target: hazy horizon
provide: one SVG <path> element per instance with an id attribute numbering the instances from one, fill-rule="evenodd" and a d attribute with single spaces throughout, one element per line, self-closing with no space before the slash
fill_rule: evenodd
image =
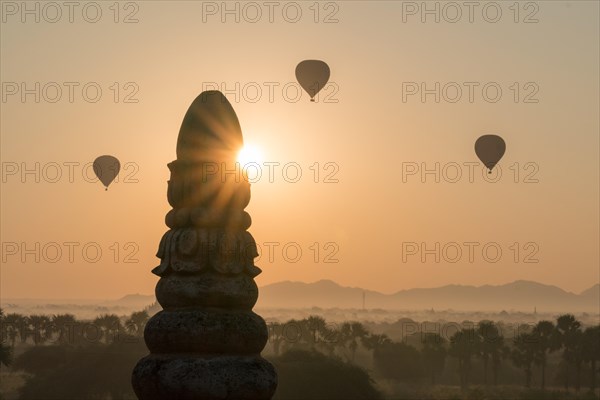
<path id="1" fill-rule="evenodd" d="M 482 288 L 487 286 L 494 287 L 498 287 L 510 285 L 516 283 L 528 283 L 537 284 L 549 287 L 555 287 L 567 293 L 572 294 L 579 295 L 600 285 L 600 283 L 595 283 L 588 287 L 578 292 L 569 291 L 557 285 L 550 285 L 537 281 L 519 280 L 502 283 L 495 285 L 484 284 L 482 285 L 468 285 L 457 283 L 449 283 L 441 286 L 423 287 L 417 287 L 401 289 L 389 292 L 383 292 L 366 287 L 356 286 L 348 286 L 342 285 L 334 280 L 326 279 L 321 279 L 314 281 L 306 281 L 284 280 L 263 285 L 259 285 L 259 288 L 264 287 L 287 283 L 294 284 L 299 284 L 312 285 L 323 282 L 329 283 L 330 282 L 342 288 L 353 289 L 360 289 L 369 292 L 373 292 L 385 295 L 392 295 L 406 291 L 422 289 L 436 289 L 453 286 L 458 287 L 467 287 Z M 84 297 L 80 298 L 56 297 L 45 298 L 37 297 L 5 297 L 0 295 L 0 306 L 5 302 L 9 300 L 41 300 L 64 301 L 72 301 L 79 300 L 92 302 L 95 301 L 111 301 L 120 300 L 129 296 L 156 296 L 153 292 L 146 293 L 134 292 L 124 294 L 115 298 L 98 298 Z"/>

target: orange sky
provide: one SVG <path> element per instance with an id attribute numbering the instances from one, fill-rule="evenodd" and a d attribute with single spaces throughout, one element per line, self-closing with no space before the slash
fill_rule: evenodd
<path id="1" fill-rule="evenodd" d="M 407 3 L 352 1 L 320 4 L 317 24 L 310 3 L 299 3 L 303 16 L 294 24 L 276 8 L 270 24 L 267 9 L 255 24 L 250 9 L 240 8 L 240 23 L 230 14 L 222 24 L 220 11 L 203 17 L 202 2 L 144 2 L 120 11 L 117 24 L 109 3 L 102 3 L 102 16 L 97 23 L 87 22 L 79 9 L 52 24 L 53 10 L 41 10 L 39 24 L 29 15 L 22 24 L 20 10 L 3 9 L 0 41 L 2 96 L 0 121 L 2 170 L 1 216 L 2 254 L 0 298 L 112 298 L 135 292 L 151 293 L 158 278 L 149 271 L 159 263 L 154 254 L 165 230 L 167 163 L 174 160 L 178 129 L 189 104 L 210 82 L 224 83 L 241 124 L 246 142 L 262 149 L 262 176 L 252 187 L 252 233 L 261 247 L 259 286 L 283 280 L 313 281 L 323 279 L 385 292 L 450 284 L 498 284 L 520 279 L 534 280 L 578 292 L 599 282 L 599 103 L 598 2 L 537 2 L 538 9 L 520 9 L 517 22 L 509 3 L 501 3 L 502 17 L 492 24 L 476 9 L 471 24 L 466 13 L 456 24 L 446 21 L 451 15 L 442 13 L 438 24 L 432 17 L 408 14 Z M 323 59 L 332 70 L 329 102 L 310 103 L 306 94 L 293 103 L 296 64 L 303 59 Z M 487 132 L 501 135 L 508 145 L 498 183 L 486 182 L 480 165 L 469 183 L 467 162 L 478 162 L 472 147 L 476 139 Z M 84 166 L 105 153 L 119 157 L 124 169 L 106 193 L 100 183 L 89 183 Z M 440 103 L 434 101 L 435 94 L 407 96 L 403 85 L 413 82 L 431 89 L 440 81 Z M 433 174 L 402 176 L 408 165 L 433 169 L 440 164 L 440 183 Z M 435 263 L 435 254 L 402 255 L 414 243 L 432 250 L 438 242 L 440 263 Z M 32 95 L 10 94 L 24 82 L 31 89 L 40 81 L 40 103 Z M 502 96 L 494 103 L 485 99 L 484 85 L 501 88 Z M 279 162 L 271 183 L 265 162 Z M 457 85 L 464 91 L 456 103 L 449 102 Z M 39 183 L 34 173 L 21 175 L 23 168 L 34 169 L 39 162 Z M 468 101 L 468 82 L 476 82 L 473 101 Z M 469 242 L 476 242 L 473 263 L 468 256 Z M 463 253 L 456 263 L 450 262 L 458 245 Z M 459 164 L 463 179 L 450 183 Z M 56 82 L 63 94 L 54 104 L 56 86 L 47 83 Z M 499 261 L 490 262 L 496 248 L 503 250 Z M 92 104 L 95 87 L 102 88 L 100 99 Z M 299 167 L 303 175 L 294 183 L 294 166 Z M 121 23 L 127 14 L 138 23 Z M 529 14 L 537 23 L 522 22 Z M 73 102 L 69 102 L 69 84 L 73 89 Z M 323 23 L 328 15 L 339 22 Z M 255 100 L 257 86 L 263 95 Z"/>

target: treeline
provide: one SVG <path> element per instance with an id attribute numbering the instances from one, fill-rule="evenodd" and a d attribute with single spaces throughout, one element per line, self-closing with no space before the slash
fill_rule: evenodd
<path id="1" fill-rule="evenodd" d="M 80 320 L 70 314 L 44 315 L 34 315 L 26 316 L 14 313 L 4 314 L 0 311 L 0 363 L 7 367 L 13 372 L 24 373 L 25 383 L 19 390 L 19 399 L 95 399 L 99 398 L 118 399 L 135 399 L 130 382 L 131 371 L 136 362 L 148 352 L 142 338 L 145 325 L 149 318 L 147 310 L 135 312 L 125 318 L 112 314 L 101 315 L 92 320 Z M 4 398 L 0 390 L 0 399 Z"/>
<path id="2" fill-rule="evenodd" d="M 596 388 L 600 364 L 600 325 L 583 328 L 572 314 L 560 315 L 555 321 L 542 320 L 533 325 L 519 325 L 513 338 L 507 338 L 504 331 L 494 321 L 482 321 L 477 324 L 467 323 L 460 325 L 453 323 L 454 333 L 446 329 L 437 329 L 444 334 L 429 332 L 413 332 L 401 341 L 394 341 L 385 334 L 372 333 L 360 322 L 346 322 L 338 325 L 327 323 L 323 318 L 314 316 L 300 320 L 292 320 L 282 324 L 270 324 L 269 340 L 275 355 L 294 349 L 315 350 L 330 356 L 338 356 L 354 363 L 359 348 L 370 352 L 374 369 L 378 376 L 403 382 L 425 382 L 434 385 L 447 368 L 452 368 L 460 386 L 465 390 L 472 382 L 474 363 L 481 365 L 484 385 L 510 384 L 514 382 L 500 382 L 499 373 L 507 363 L 522 371 L 523 386 L 530 388 L 534 371 L 540 373 L 540 389 L 545 389 L 548 381 L 547 372 L 550 358 L 554 361 L 552 382 L 561 382 L 565 389 L 574 388 L 577 392 L 581 389 L 583 371 L 587 372 L 585 379 L 592 393 Z"/>
<path id="3" fill-rule="evenodd" d="M 119 340 L 126 340 L 131 337 L 138 337 L 142 336 L 145 325 L 149 318 L 147 310 L 134 312 L 128 317 L 123 318 L 113 314 L 103 314 L 92 320 L 80 320 L 71 314 L 41 315 L 33 315 L 27 316 L 15 313 L 4 314 L 0 308 L 0 337 L 3 344 L 14 348 L 17 343 L 38 345 L 51 344 L 69 344 L 102 343 L 107 344 Z"/>
<path id="4" fill-rule="evenodd" d="M 264 353 L 278 367 L 280 382 L 277 398 L 357 398 L 374 399 L 380 397 L 371 378 L 432 388 L 442 385 L 460 387 L 465 392 L 471 386 L 521 385 L 530 388 L 533 376 L 538 377 L 541 390 L 560 383 L 567 390 L 574 388 L 578 393 L 585 384 L 594 398 L 600 364 L 600 325 L 585 327 L 572 315 L 565 314 L 552 321 L 540 321 L 532 325 L 519 325 L 512 336 L 503 323 L 490 321 L 449 323 L 433 331 L 410 320 L 400 319 L 407 327 L 401 339 L 394 340 L 374 327 L 359 322 L 329 323 L 319 316 L 268 324 L 269 340 Z M 29 375 L 20 393 L 21 399 L 38 398 L 42 394 L 51 398 L 97 398 L 105 395 L 115 399 L 134 398 L 129 381 L 130 373 L 137 360 L 148 352 L 141 336 L 150 314 L 146 311 L 135 312 L 125 318 L 109 313 L 90 320 L 79 320 L 70 314 L 40 315 L 3 314 L 0 309 L 0 362 L 14 371 L 22 371 Z M 345 380 L 352 381 L 355 385 L 344 385 Z"/>
<path id="5" fill-rule="evenodd" d="M 144 311 L 120 318 L 115 315 L 103 315 L 93 320 L 81 321 L 70 315 L 42 316 L 38 315 L 26 316 L 14 314 L 0 316 L 0 330 L 2 334 L 2 349 L 18 349 L 20 354 L 12 359 L 3 357 L 2 361 L 14 373 L 25 375 L 25 381 L 16 394 L 20 400 L 37 399 L 108 399 L 119 400 L 136 399 L 130 383 L 131 372 L 137 361 L 148 353 L 142 335 L 149 314 Z M 279 384 L 274 400 L 311 399 L 378 400 L 382 398 L 369 375 L 364 369 L 346 362 L 339 358 L 329 357 L 319 352 L 309 352 L 291 349 L 278 357 L 269 357 L 278 370 Z"/>

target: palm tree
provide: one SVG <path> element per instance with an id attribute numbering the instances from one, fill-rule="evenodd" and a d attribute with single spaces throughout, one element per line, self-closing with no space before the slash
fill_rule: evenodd
<path id="1" fill-rule="evenodd" d="M 340 330 L 341 338 L 342 343 L 347 346 L 351 354 L 350 361 L 354 362 L 356 353 L 358 346 L 358 341 L 367 336 L 368 332 L 361 323 L 357 322 L 347 322 L 342 325 Z"/>
<path id="2" fill-rule="evenodd" d="M 370 333 L 361 338 L 362 345 L 368 350 L 372 351 L 372 358 L 374 363 L 375 353 L 383 346 L 388 345 L 392 343 L 392 341 L 387 335 L 383 334 L 376 334 Z"/>
<path id="3" fill-rule="evenodd" d="M 280 347 L 285 338 L 284 331 L 285 330 L 284 326 L 278 322 L 270 323 L 268 327 L 269 337 L 269 342 L 273 342 L 273 349 L 276 357 L 280 355 Z"/>
<path id="4" fill-rule="evenodd" d="M 74 329 L 77 321 L 74 315 L 70 314 L 58 314 L 52 316 L 51 322 L 54 329 L 58 334 L 58 338 L 57 341 L 61 344 L 65 344 L 74 341 Z"/>
<path id="5" fill-rule="evenodd" d="M 525 387 L 529 388 L 531 383 L 532 371 L 532 366 L 534 362 L 536 354 L 536 343 L 537 339 L 535 334 L 531 333 L 522 333 L 513 339 L 513 349 L 511 353 L 511 357 L 514 365 L 524 370 L 525 374 Z"/>
<path id="6" fill-rule="evenodd" d="M 335 353 L 336 348 L 341 345 L 340 342 L 341 333 L 337 325 L 333 324 L 328 324 L 325 328 L 323 335 L 323 339 L 321 342 L 322 347 L 326 353 L 331 357 L 333 357 Z"/>
<path id="7" fill-rule="evenodd" d="M 128 333 L 138 336 L 142 336 L 144 331 L 145 326 L 149 318 L 147 311 L 143 311 L 133 312 L 129 318 L 126 322 L 126 326 Z"/>
<path id="8" fill-rule="evenodd" d="M 10 324 L 6 323 L 6 316 L 3 311 L 1 307 L 0 310 L 0 341 L 3 341 L 10 337 L 9 333 L 12 327 Z"/>
<path id="9" fill-rule="evenodd" d="M 19 336 L 19 326 L 25 323 L 24 317 L 21 314 L 11 313 L 3 316 L 2 335 L 7 338 L 10 342 L 12 348 L 14 348 L 17 336 Z"/>
<path id="10" fill-rule="evenodd" d="M 492 361 L 494 386 L 497 384 L 497 376 L 502 356 L 502 349 L 504 345 L 504 339 L 496 325 L 491 321 L 481 321 L 478 325 L 477 333 L 481 338 L 481 345 L 479 354 L 483 361 L 484 367 L 484 384 L 488 385 L 488 373 L 487 375 L 489 361 Z"/>
<path id="11" fill-rule="evenodd" d="M 94 319 L 93 325 L 98 329 L 100 333 L 100 337 L 104 338 L 104 342 L 107 343 L 114 342 L 116 338 L 118 333 L 121 329 L 121 324 L 120 320 L 118 316 L 114 314 L 104 314 Z"/>
<path id="12" fill-rule="evenodd" d="M 33 337 L 34 343 L 35 345 L 39 345 L 44 343 L 48 339 L 49 331 L 51 330 L 49 325 L 50 319 L 47 315 L 30 315 L 27 319 L 30 331 Z"/>
<path id="13" fill-rule="evenodd" d="M 292 349 L 299 349 L 306 350 L 310 348 L 307 344 L 310 340 L 305 338 L 311 335 L 306 326 L 306 320 L 299 320 L 291 319 L 282 325 L 282 334 L 284 338 L 283 342 L 284 348 L 284 353 Z"/>
<path id="14" fill-rule="evenodd" d="M 23 315 L 17 314 L 18 317 L 17 328 L 19 335 L 20 343 L 24 344 L 27 340 L 29 337 L 33 335 L 33 333 L 29 326 L 29 319 L 28 317 Z"/>
<path id="15" fill-rule="evenodd" d="M 326 322 L 322 317 L 316 316 L 308 316 L 310 317 L 300 320 L 291 319 L 282 326 L 282 334 L 284 338 L 285 352 L 291 349 L 304 350 L 317 350 L 317 345 L 329 349 L 336 344 L 332 337 L 333 330 L 328 327 Z"/>
<path id="16" fill-rule="evenodd" d="M 5 333 L 5 316 L 2 309 L 0 307 L 0 326 L 2 330 L 0 338 L 0 363 L 8 367 L 11 363 L 12 359 L 12 348 L 4 344 L 4 341 L 7 336 Z"/>
<path id="17" fill-rule="evenodd" d="M 21 314 L 15 313 L 9 313 L 4 316 L 4 321 L 3 328 L 10 339 L 12 347 L 15 347 L 16 337 L 19 336 L 20 342 L 24 344 L 32 333 L 29 327 L 29 323 L 28 318 Z"/>
<path id="18" fill-rule="evenodd" d="M 563 349 L 563 357 L 565 368 L 565 389 L 568 390 L 570 381 L 570 365 L 577 363 L 580 358 L 578 348 L 580 340 L 581 328 L 580 322 L 576 320 L 574 316 L 570 314 L 566 314 L 558 317 L 555 329 L 556 340 L 558 340 Z M 581 363 L 579 362 L 579 367 L 576 366 L 579 370 Z"/>
<path id="19" fill-rule="evenodd" d="M 369 350 L 376 350 L 381 346 L 387 344 L 392 343 L 392 341 L 387 335 L 383 334 L 376 334 L 370 333 L 361 338 L 362 345 Z"/>
<path id="20" fill-rule="evenodd" d="M 0 338 L 4 339 L 6 336 L 4 321 L 5 316 L 3 311 L 1 307 L 0 310 L 0 334 L 3 336 L 0 336 Z"/>
<path id="21" fill-rule="evenodd" d="M 441 374 L 444 368 L 446 355 L 447 353 L 445 345 L 445 341 L 440 335 L 432 333 L 424 333 L 422 345 L 421 354 L 425 372 L 428 373 L 431 378 L 431 384 L 435 386 L 435 377 Z"/>
<path id="22" fill-rule="evenodd" d="M 2 364 L 8 367 L 11 364 L 12 360 L 12 348 L 2 342 L 0 342 L 0 364 Z"/>
<path id="23" fill-rule="evenodd" d="M 600 359 L 600 324 L 595 326 L 586 328 L 583 334 L 583 340 L 584 360 L 590 363 L 590 391 L 594 394 L 596 386 L 596 373 L 597 371 L 596 364 Z"/>
<path id="24" fill-rule="evenodd" d="M 576 392 L 580 392 L 581 382 L 581 372 L 583 364 L 586 358 L 585 352 L 584 341 L 584 332 L 580 329 L 573 333 L 573 338 L 574 342 L 572 354 L 572 362 L 575 367 L 575 388 Z"/>
<path id="25" fill-rule="evenodd" d="M 533 332 L 536 342 L 535 356 L 534 363 L 541 367 L 541 389 L 545 390 L 545 375 L 547 363 L 547 358 L 548 352 L 554 351 L 557 347 L 554 334 L 555 328 L 553 322 L 544 320 L 539 322 L 533 327 Z"/>
<path id="26" fill-rule="evenodd" d="M 449 354 L 450 354 L 458 359 L 458 369 L 461 387 L 464 391 L 468 387 L 471 369 L 471 358 L 479 353 L 481 345 L 481 338 L 473 328 L 469 328 L 456 332 L 450 339 L 450 347 Z"/>
<path id="27" fill-rule="evenodd" d="M 311 347 L 315 347 L 317 343 L 319 343 L 327 338 L 327 324 L 324 318 L 317 316 L 311 315 L 303 322 L 311 333 L 311 338 L 305 338 L 311 342 Z"/>

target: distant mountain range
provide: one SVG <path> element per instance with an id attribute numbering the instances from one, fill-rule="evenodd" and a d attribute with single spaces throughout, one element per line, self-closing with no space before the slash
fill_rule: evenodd
<path id="1" fill-rule="evenodd" d="M 401 310 L 417 310 L 494 311 L 517 311 L 532 312 L 535 308 L 539 312 L 581 312 L 600 313 L 600 283 L 578 294 L 573 294 L 555 286 L 522 280 L 502 285 L 469 286 L 461 285 L 450 285 L 434 288 L 419 288 L 404 290 L 391 294 L 386 294 L 360 288 L 344 287 L 328 279 L 310 283 L 285 281 L 261 287 L 257 308 L 267 309 L 307 309 L 312 307 L 350 309 L 362 309 L 364 296 L 366 309 Z M 130 294 L 117 300 L 91 301 L 24 299 L 2 299 L 2 306 L 9 312 L 16 308 L 31 312 L 61 312 L 62 308 L 77 307 L 91 315 L 109 311 L 123 313 L 141 309 L 156 301 L 154 295 Z"/>
<path id="2" fill-rule="evenodd" d="M 311 307 L 332 308 L 362 308 L 363 292 L 367 309 L 426 309 L 445 310 L 449 309 L 469 311 L 533 311 L 536 307 L 539 312 L 600 312 L 600 283 L 578 294 L 568 292 L 558 287 L 530 281 L 519 281 L 497 286 L 490 285 L 478 286 L 449 285 L 435 288 L 420 288 L 403 290 L 393 294 L 385 294 L 359 288 L 343 287 L 329 279 L 311 283 L 293 282 L 287 281 L 268 285 L 261 288 L 257 308 L 307 308 Z"/>
<path id="3" fill-rule="evenodd" d="M 540 312 L 593 312 L 600 313 L 600 283 L 578 294 L 567 292 L 559 287 L 521 280 L 502 285 L 467 286 L 463 285 L 450 285 L 434 288 L 419 288 L 404 290 L 391 294 L 386 294 L 360 288 L 344 287 L 330 280 L 321 280 L 311 283 L 285 281 L 261 287 L 257 307 L 291 309 L 316 307 L 327 308 L 362 309 L 364 292 L 365 308 L 370 309 L 412 310 L 421 309 L 476 311 L 525 311 L 530 312 L 536 309 Z M 116 302 L 135 303 L 139 305 L 153 301 L 154 296 L 128 295 Z"/>

